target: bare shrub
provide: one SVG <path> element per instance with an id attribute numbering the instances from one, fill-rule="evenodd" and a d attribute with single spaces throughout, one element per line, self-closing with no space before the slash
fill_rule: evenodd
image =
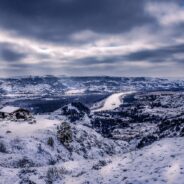
<path id="1" fill-rule="evenodd" d="M 49 184 L 53 184 L 55 181 L 60 180 L 61 180 L 63 175 L 67 174 L 69 172 L 65 169 L 63 168 L 51 167 L 53 168 L 49 168 L 46 175 L 46 183 Z"/>
<path id="2" fill-rule="evenodd" d="M 52 137 L 49 137 L 47 141 L 47 145 L 48 145 L 52 147 L 54 146 L 54 141 Z"/>
<path id="3" fill-rule="evenodd" d="M 6 147 L 5 146 L 3 142 L 0 142 L 0 152 L 3 153 L 7 153 Z"/>
<path id="4" fill-rule="evenodd" d="M 72 141 L 72 131 L 70 126 L 69 123 L 64 122 L 59 126 L 57 128 L 57 138 L 63 145 L 68 146 L 70 142 L 71 143 Z"/>

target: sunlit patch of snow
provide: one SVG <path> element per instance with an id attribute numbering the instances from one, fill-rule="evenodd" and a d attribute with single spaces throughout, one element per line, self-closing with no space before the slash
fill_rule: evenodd
<path id="1" fill-rule="evenodd" d="M 24 95 L 22 94 L 13 94 L 9 93 L 11 94 L 4 94 L 1 96 L 12 98 L 18 97 L 22 97 Z"/>
<path id="2" fill-rule="evenodd" d="M 71 89 L 65 92 L 66 95 L 70 95 L 83 94 L 85 91 L 85 89 Z"/>
<path id="3" fill-rule="evenodd" d="M 81 164 L 79 161 L 69 161 L 64 163 L 63 162 L 63 166 L 66 168 L 68 169 L 66 170 L 73 171 L 79 167 L 80 167 L 80 163 Z"/>
<path id="4" fill-rule="evenodd" d="M 168 184 L 172 184 L 175 183 L 175 180 L 176 182 L 180 174 L 180 163 L 178 162 L 173 162 L 173 164 L 171 164 L 171 165 L 167 170 L 165 174 L 165 176 L 168 180 Z"/>

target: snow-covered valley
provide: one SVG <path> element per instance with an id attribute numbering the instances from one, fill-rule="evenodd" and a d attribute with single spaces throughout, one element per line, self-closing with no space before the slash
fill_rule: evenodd
<path id="1" fill-rule="evenodd" d="M 43 78 L 42 83 L 45 85 L 38 84 L 38 91 L 34 79 L 29 80 L 30 85 L 35 85 L 31 95 L 26 92 L 17 97 L 16 93 L 20 93 L 20 85 L 25 80 L 25 87 L 28 79 L 22 79 L 10 80 L 11 84 L 8 89 L 4 86 L 8 84 L 2 80 L 1 89 L 0 114 L 0 184 L 112 184 L 178 184 L 182 184 L 184 177 L 184 161 L 182 157 L 184 150 L 183 135 L 184 137 L 184 102 L 183 81 L 178 82 L 168 81 L 159 79 L 122 79 L 120 82 L 119 79 L 109 78 L 106 80 L 98 78 L 92 79 L 87 78 L 77 79 L 59 79 L 63 84 L 61 87 L 55 78 L 55 87 L 48 88 L 48 81 L 52 80 Z M 49 94 L 46 96 L 43 95 L 45 90 L 45 86 Z M 122 81 L 127 84 L 122 87 Z M 59 89 L 57 97 L 55 96 L 58 89 Z"/>

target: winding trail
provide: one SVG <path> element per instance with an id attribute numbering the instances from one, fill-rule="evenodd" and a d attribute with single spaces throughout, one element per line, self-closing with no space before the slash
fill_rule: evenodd
<path id="1" fill-rule="evenodd" d="M 127 95 L 130 94 L 135 93 L 133 92 L 119 92 L 121 93 L 116 93 L 111 95 L 105 99 L 105 102 L 103 99 L 103 106 L 99 108 L 93 110 L 93 112 L 97 112 L 101 111 L 112 110 L 118 107 L 122 104 L 122 98 Z"/>

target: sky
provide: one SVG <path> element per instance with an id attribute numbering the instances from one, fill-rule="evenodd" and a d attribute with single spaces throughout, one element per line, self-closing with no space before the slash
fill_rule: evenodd
<path id="1" fill-rule="evenodd" d="M 32 75 L 57 75 L 80 76 L 100 76 L 104 75 L 113 76 L 130 76 L 134 77 L 139 76 L 162 77 L 184 77 L 184 1 L 180 0 L 27 0 L 0 0 L 0 77 Z"/>

